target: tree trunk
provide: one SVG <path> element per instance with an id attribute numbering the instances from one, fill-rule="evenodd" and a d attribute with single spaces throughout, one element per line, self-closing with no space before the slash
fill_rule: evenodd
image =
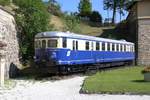
<path id="1" fill-rule="evenodd" d="M 115 22 L 116 10 L 116 5 L 117 7 L 116 3 L 116 0 L 114 0 L 114 5 L 113 10 L 112 23 L 113 25 Z"/>

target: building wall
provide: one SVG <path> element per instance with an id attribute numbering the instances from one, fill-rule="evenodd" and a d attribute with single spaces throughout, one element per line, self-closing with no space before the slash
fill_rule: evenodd
<path id="1" fill-rule="evenodd" d="M 5 75 L 8 79 L 9 75 L 10 68 L 11 66 L 15 66 L 19 67 L 19 48 L 17 34 L 16 28 L 15 21 L 12 15 L 11 15 L 5 11 L 1 9 L 0 10 L 0 38 L 1 36 L 0 41 L 5 42 L 7 46 L 6 47 L 4 50 L 0 50 L 1 54 L 5 55 L 6 62 L 5 71 Z"/>
<path id="2" fill-rule="evenodd" d="M 145 17 L 150 16 L 150 0 L 144 0 L 137 3 L 138 7 L 137 5 L 138 9 L 138 18 L 143 17 Z"/>
<path id="3" fill-rule="evenodd" d="M 138 22 L 138 65 L 150 65 L 150 18 L 146 18 L 148 19 L 139 19 Z"/>
<path id="4" fill-rule="evenodd" d="M 138 65 L 150 65 L 150 10 L 149 12 L 150 8 L 150 0 L 144 0 L 140 1 L 136 3 L 130 8 L 128 18 L 127 17 L 128 22 L 129 34 L 136 34 L 132 37 L 137 38 L 135 39 L 136 49 L 136 61 Z"/>

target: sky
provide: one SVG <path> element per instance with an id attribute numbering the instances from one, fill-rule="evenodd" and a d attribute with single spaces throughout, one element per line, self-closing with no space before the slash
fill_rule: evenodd
<path id="1" fill-rule="evenodd" d="M 65 11 L 70 12 L 78 12 L 78 5 L 80 1 L 81 0 L 56 0 L 61 6 L 61 10 L 65 12 Z M 105 18 L 108 18 L 108 15 L 110 19 L 112 16 L 112 12 L 108 14 L 106 10 L 103 9 L 103 0 L 91 0 L 92 6 L 92 10 L 100 11 L 99 12 L 102 16 L 104 21 Z M 117 22 L 121 21 L 120 20 L 120 17 L 118 13 L 117 12 L 116 21 Z M 124 19 L 125 19 L 127 15 L 127 11 L 124 17 L 121 18 Z"/>

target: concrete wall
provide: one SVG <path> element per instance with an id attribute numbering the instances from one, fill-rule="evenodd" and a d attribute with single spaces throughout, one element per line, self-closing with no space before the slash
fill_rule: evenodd
<path id="1" fill-rule="evenodd" d="M 17 34 L 15 21 L 12 15 L 11 15 L 5 11 L 1 9 L 0 10 L 0 37 L 1 35 L 0 41 L 2 41 L 6 43 L 7 45 L 5 49 L 6 50 L 0 50 L 1 53 L 7 56 L 5 56 L 6 61 L 5 72 L 5 76 L 8 78 L 10 74 L 9 75 L 10 68 L 11 66 L 15 66 L 19 67 L 19 48 Z M 11 68 L 11 72 L 13 70 L 15 70 Z"/>

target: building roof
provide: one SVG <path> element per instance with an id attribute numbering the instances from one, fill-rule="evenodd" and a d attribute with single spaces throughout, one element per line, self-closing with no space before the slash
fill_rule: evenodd
<path id="1" fill-rule="evenodd" d="M 92 36 L 84 35 L 77 34 L 68 32 L 60 32 L 54 31 L 52 32 L 45 32 L 39 33 L 34 37 L 37 38 L 42 38 L 57 37 L 65 37 L 77 39 L 89 40 L 98 41 L 102 41 L 116 43 L 129 44 L 133 44 L 133 43 L 125 41 L 126 40 L 116 40 L 101 38 Z"/>

